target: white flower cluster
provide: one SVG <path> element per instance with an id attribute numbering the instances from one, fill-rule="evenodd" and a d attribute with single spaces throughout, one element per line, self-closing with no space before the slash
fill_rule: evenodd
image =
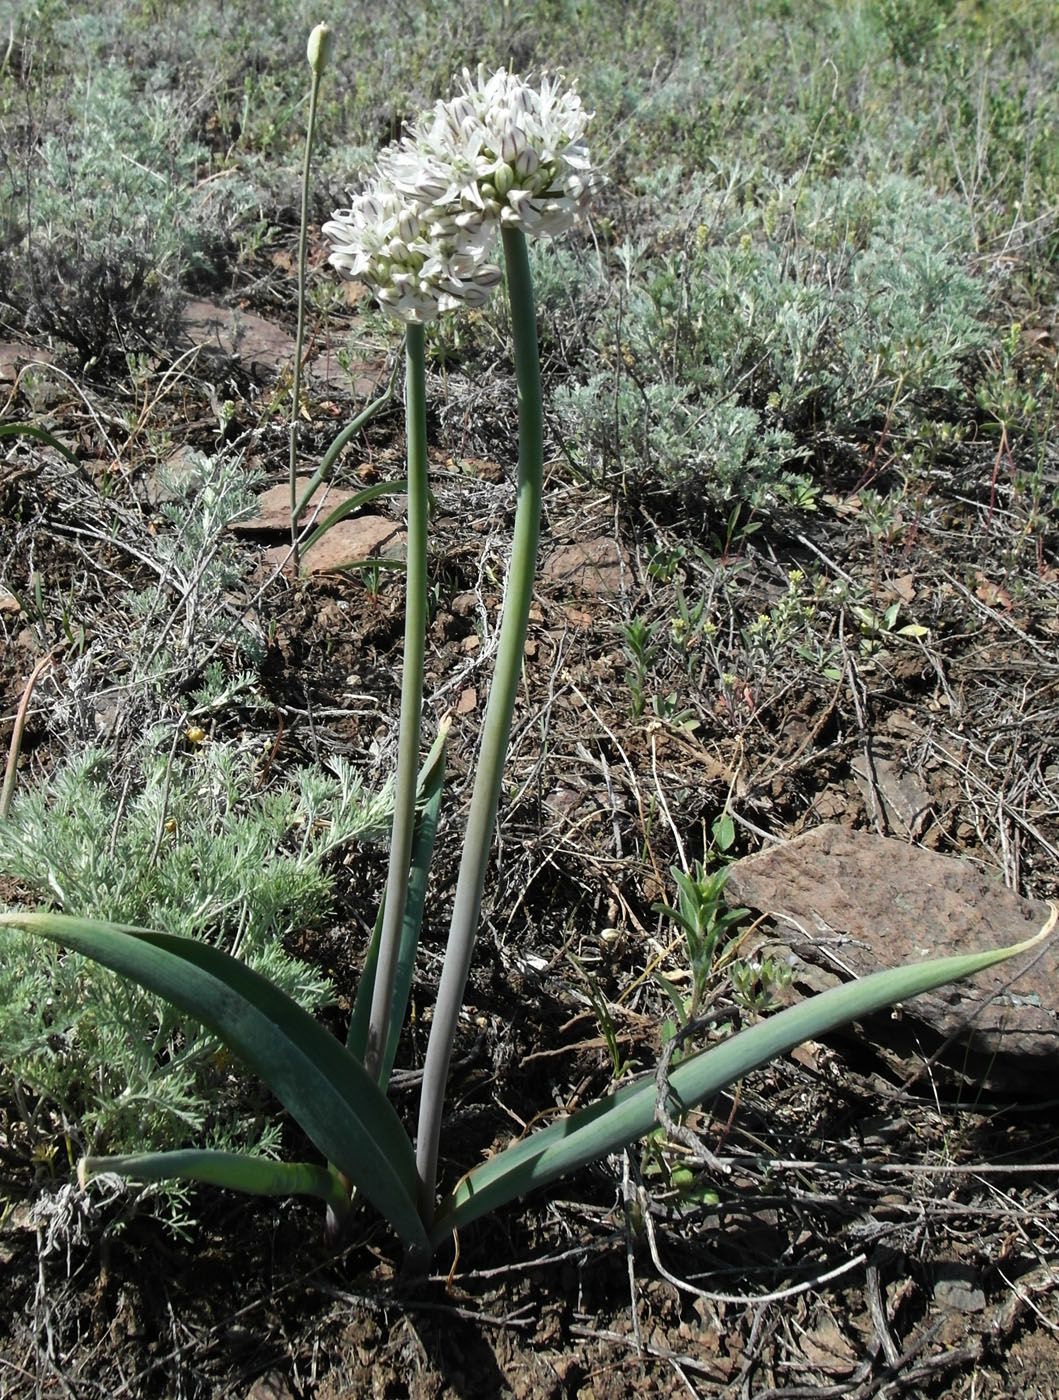
<path id="1" fill-rule="evenodd" d="M 337 211 L 322 230 L 336 245 L 329 259 L 343 274 L 365 281 L 386 311 L 407 321 L 422 322 L 461 305 L 481 306 L 502 277 L 491 256 L 499 226 L 515 227 L 530 235 L 559 234 L 571 226 L 604 179 L 592 166 L 583 136 L 590 118 L 576 93 L 545 77 L 537 89 L 503 69 L 486 78 L 481 68 L 475 78 L 465 69 L 459 96 L 436 107 L 413 125 L 403 141 L 380 154 L 375 179 L 347 210 Z"/>
<path id="2" fill-rule="evenodd" d="M 350 209 L 337 211 L 322 230 L 336 244 L 328 260 L 345 275 L 365 282 L 388 313 L 414 323 L 423 323 L 462 305 L 481 306 L 501 279 L 500 267 L 488 260 L 494 240 L 493 230 L 484 224 L 474 229 L 461 228 L 434 206 L 401 193 L 382 170 L 365 192 L 353 198 Z"/>

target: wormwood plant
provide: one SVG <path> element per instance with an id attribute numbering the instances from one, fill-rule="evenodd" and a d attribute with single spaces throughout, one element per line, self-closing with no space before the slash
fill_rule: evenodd
<path id="1" fill-rule="evenodd" d="M 603 363 L 580 385 L 563 386 L 556 402 L 589 461 L 630 486 L 642 485 L 645 473 L 719 505 L 735 500 L 763 509 L 777 502 L 812 509 L 815 486 L 803 465 L 819 432 L 856 438 L 884 420 L 891 434 L 909 433 L 938 403 L 964 394 L 961 375 L 988 338 L 983 319 L 987 289 L 960 262 L 974 241 L 967 212 L 905 177 L 891 176 L 874 185 L 860 178 L 786 179 L 768 169 L 737 164 L 693 176 L 672 191 L 662 170 L 652 189 L 668 238 L 678 245 L 662 258 L 641 258 L 629 243 L 619 250 L 627 290 L 617 312 L 598 313 L 589 332 Z"/>
<path id="2" fill-rule="evenodd" d="M 21 172 L 6 159 L 0 163 L 0 206 L 4 211 L 0 240 L 0 300 L 13 308 L 18 322 L 59 337 L 76 349 L 83 365 L 169 344 L 179 319 L 181 282 L 201 285 L 211 277 L 225 222 L 245 214 L 252 197 L 237 180 L 211 181 L 208 187 L 196 187 L 195 174 L 208 153 L 191 137 L 193 114 L 183 110 L 163 82 L 137 85 L 130 73 L 112 61 L 73 82 L 67 98 L 68 120 L 42 138 Z"/>
<path id="3" fill-rule="evenodd" d="M 878 973 L 795 1006 L 671 1067 L 660 1090 L 655 1076 L 632 1081 L 592 1106 L 542 1127 L 468 1171 L 439 1203 L 436 1178 L 447 1074 L 477 928 L 524 648 L 540 528 L 543 432 L 537 329 L 527 237 L 563 232 L 579 217 L 599 182 L 583 139 L 588 119 L 575 92 L 546 77 L 534 86 L 503 70 L 463 76 L 458 94 L 415 122 L 400 144 L 383 152 L 369 186 L 324 228 L 335 244 L 331 262 L 370 286 L 383 309 L 405 324 L 408 527 L 405 653 L 389 879 L 344 1046 L 272 979 L 222 947 L 169 930 L 94 920 L 79 914 L 10 911 L 0 923 L 75 950 L 149 989 L 202 1024 L 260 1075 L 302 1127 L 323 1161 L 277 1162 L 256 1153 L 197 1149 L 81 1159 L 81 1181 L 105 1170 L 141 1180 L 198 1180 L 265 1194 L 309 1194 L 324 1200 L 334 1228 L 348 1215 L 353 1187 L 381 1212 L 417 1260 L 427 1257 L 452 1232 L 531 1189 L 631 1144 L 655 1129 L 661 1096 L 665 1122 L 809 1036 L 1010 957 L 1033 943 Z M 424 1067 L 415 1147 L 385 1092 L 404 1019 L 442 790 L 444 726 L 419 779 L 426 583 L 427 488 L 424 329 L 440 315 L 482 305 L 502 279 L 507 285 L 518 393 L 518 499 L 496 663 L 485 716 L 449 932 Z M 702 900 L 688 916 L 700 943 L 723 931 Z M 492 260 L 499 233 L 504 269 Z"/>
<path id="4" fill-rule="evenodd" d="M 366 794 L 358 776 L 342 762 L 329 775 L 306 769 L 288 784 L 259 790 L 260 756 L 247 747 L 203 740 L 174 755 L 170 726 L 159 725 L 123 760 L 124 782 L 111 754 L 91 749 L 62 765 L 47 784 L 20 793 L 0 832 L 0 861 L 7 874 L 59 909 L 115 918 L 226 948 L 311 1013 L 330 1000 L 330 984 L 320 972 L 285 952 L 282 940 L 293 931 L 317 923 L 330 907 L 329 854 L 353 840 L 377 838 L 385 828 L 389 799 Z M 5 941 L 0 989 L 0 1056 L 15 1086 L 15 1099 L 32 1149 L 47 1152 L 63 1141 L 76 1153 L 176 1147 L 192 1136 L 216 1149 L 275 1153 L 280 1125 L 236 1098 L 230 1067 L 215 1036 L 182 1018 L 172 1007 L 88 961 L 15 932 Z M 171 1193 L 169 1204 L 179 1218 L 180 1204 Z"/>

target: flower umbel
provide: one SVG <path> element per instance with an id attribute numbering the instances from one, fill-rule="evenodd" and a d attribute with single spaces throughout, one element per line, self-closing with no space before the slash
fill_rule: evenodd
<path id="1" fill-rule="evenodd" d="M 482 67 L 474 76 L 465 68 L 459 96 L 440 103 L 415 125 L 400 150 L 397 178 L 403 189 L 406 169 L 414 163 L 436 199 L 454 206 L 458 219 L 495 218 L 530 235 L 556 235 L 566 230 L 579 218 L 591 196 L 604 183 L 601 173 L 592 166 L 584 136 L 591 114 L 586 112 L 577 93 L 545 75 L 537 87 L 502 68 L 487 78 Z"/>
<path id="2" fill-rule="evenodd" d="M 481 68 L 475 77 L 465 68 L 460 93 L 450 101 L 440 101 L 411 127 L 409 136 L 380 153 L 374 181 L 322 229 L 336 245 L 329 259 L 344 275 L 365 281 L 386 311 L 411 323 L 421 323 L 462 305 L 481 307 L 502 278 L 490 256 L 499 227 L 515 228 L 529 235 L 559 235 L 575 222 L 604 177 L 592 166 L 584 136 L 590 116 L 576 92 L 545 76 L 537 88 L 502 68 L 487 78 Z"/>
<path id="3" fill-rule="evenodd" d="M 500 268 L 488 259 L 495 237 L 495 222 L 482 220 L 472 227 L 463 227 L 430 204 L 398 189 L 380 166 L 380 173 L 362 194 L 354 196 L 349 209 L 337 211 L 322 229 L 335 245 L 329 259 L 346 277 L 359 279 L 369 286 L 385 311 L 410 323 L 423 323 L 462 305 L 481 306 L 501 280 Z"/>

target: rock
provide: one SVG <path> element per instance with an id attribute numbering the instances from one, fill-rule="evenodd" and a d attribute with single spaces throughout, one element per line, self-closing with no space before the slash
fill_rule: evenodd
<path id="1" fill-rule="evenodd" d="M 256 379 L 272 379 L 279 371 L 292 369 L 295 344 L 293 336 L 275 324 L 252 312 L 228 308 L 221 303 L 205 300 L 191 300 L 186 303 L 181 318 L 183 331 L 190 342 L 230 359 L 239 360 Z"/>
<path id="2" fill-rule="evenodd" d="M 616 595 L 621 592 L 623 579 L 628 567 L 628 560 L 620 543 L 610 536 L 603 536 L 594 539 L 576 542 L 554 548 L 543 558 L 540 571 L 542 579 L 563 586 L 567 592 L 583 595 Z"/>
<path id="3" fill-rule="evenodd" d="M 986 1307 L 986 1297 L 980 1285 L 980 1276 L 974 1268 L 957 1261 L 940 1260 L 935 1267 L 934 1301 L 941 1308 L 967 1313 L 984 1311 Z"/>
<path id="4" fill-rule="evenodd" d="M 181 483 L 203 476 L 205 458 L 198 450 L 185 444 L 177 447 L 169 453 L 160 467 L 150 470 L 137 485 L 137 493 L 140 499 L 153 507 L 181 499 Z"/>
<path id="5" fill-rule="evenodd" d="M 347 516 L 335 525 L 301 557 L 302 573 L 321 573 L 357 566 L 374 559 L 403 560 L 406 535 L 403 527 L 387 517 L 374 513 Z M 290 505 L 289 485 L 281 484 L 259 495 L 257 516 L 235 522 L 233 531 L 240 534 L 289 537 Z M 359 493 L 330 485 L 318 489 L 310 500 L 303 519 L 322 523 L 329 514 Z M 289 555 L 289 545 L 285 543 L 265 552 L 264 561 L 268 568 L 282 567 Z M 298 478 L 299 496 L 309 483 L 309 477 Z"/>
<path id="6" fill-rule="evenodd" d="M 288 481 L 260 493 L 257 499 L 257 515 L 237 520 L 231 528 L 238 534 L 290 534 L 290 490 Z M 329 513 L 356 496 L 356 491 L 327 484 L 318 488 L 309 501 L 302 519 L 307 522 L 314 517 L 321 522 Z M 310 476 L 298 476 L 297 492 L 300 499 L 310 482 Z"/>
<path id="7" fill-rule="evenodd" d="M 318 389 L 324 392 L 351 395 L 357 402 L 374 400 L 385 389 L 389 372 L 385 362 L 355 358 L 350 362 L 348 370 L 340 364 L 336 353 L 331 350 L 325 350 L 313 358 L 306 367 L 306 371 Z"/>
<path id="8" fill-rule="evenodd" d="M 843 980 L 907 962 L 998 947 L 1027 938 L 1048 922 L 1050 908 L 1043 902 L 1020 898 L 970 862 L 919 849 L 899 841 L 829 825 L 731 865 L 726 899 L 774 917 L 779 944 L 795 958 L 795 983 L 815 992 Z M 915 1058 L 917 1044 L 929 1055 L 951 1040 L 946 1060 L 989 1086 L 1039 1097 L 1055 1095 L 1055 1072 L 1059 1056 L 1059 936 L 1015 964 L 1003 964 L 966 982 L 943 987 L 909 1002 L 900 1015 L 875 1018 L 870 1025 L 873 1038 Z"/>
<path id="9" fill-rule="evenodd" d="M 54 356 L 49 351 L 21 342 L 0 342 L 0 382 L 13 383 L 26 365 L 49 366 L 54 363 Z"/>
<path id="10" fill-rule="evenodd" d="M 300 555 L 301 573 L 316 574 L 370 565 L 372 560 L 400 560 L 404 558 L 405 530 L 387 517 L 370 514 L 346 518 L 335 525 L 319 540 Z M 289 545 L 281 545 L 265 551 L 264 562 L 270 568 L 281 567 L 289 555 Z"/>
<path id="11" fill-rule="evenodd" d="M 245 1400 L 294 1400 L 294 1394 L 286 1378 L 279 1371 L 271 1371 L 256 1381 L 246 1395 Z"/>
<path id="12" fill-rule="evenodd" d="M 867 810 L 872 811 L 872 797 L 877 801 L 886 830 L 898 837 L 920 838 L 925 826 L 935 812 L 934 799 L 920 777 L 913 771 L 904 769 L 900 764 L 877 755 L 872 757 L 870 774 L 867 759 L 862 755 L 856 755 L 851 762 L 851 768 Z"/>

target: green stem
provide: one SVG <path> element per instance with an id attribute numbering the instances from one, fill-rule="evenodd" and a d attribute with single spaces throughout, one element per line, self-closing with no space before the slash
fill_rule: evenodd
<path id="1" fill-rule="evenodd" d="M 520 230 L 504 229 L 502 234 L 513 331 L 519 418 L 519 465 L 517 509 L 495 669 L 482 732 L 481 743 L 447 945 L 424 1067 L 417 1144 L 420 1214 L 428 1230 L 434 1210 L 440 1132 L 448 1071 L 478 925 L 486 870 L 492 844 L 513 712 L 520 680 L 536 565 L 543 483 L 543 424 L 536 319 L 526 239 Z"/>
<path id="2" fill-rule="evenodd" d="M 303 348 L 305 335 L 306 269 L 308 234 L 308 214 L 311 156 L 316 119 L 321 72 L 314 69 L 312 73 L 309 111 L 302 174 L 301 211 L 297 265 L 297 324 L 295 342 L 292 394 L 292 411 L 289 440 L 289 469 L 292 557 L 293 571 L 297 575 L 299 563 L 299 552 L 297 536 L 297 456 L 298 426 L 301 398 L 301 377 Z"/>
<path id="3" fill-rule="evenodd" d="M 405 637 L 398 756 L 388 874 L 365 1061 L 366 1070 L 378 1079 L 387 1036 L 406 899 L 414 831 L 421 720 L 426 622 L 427 570 L 427 532 L 429 495 L 426 438 L 425 339 L 423 326 L 410 324 L 406 332 L 406 417 L 408 493 Z"/>

